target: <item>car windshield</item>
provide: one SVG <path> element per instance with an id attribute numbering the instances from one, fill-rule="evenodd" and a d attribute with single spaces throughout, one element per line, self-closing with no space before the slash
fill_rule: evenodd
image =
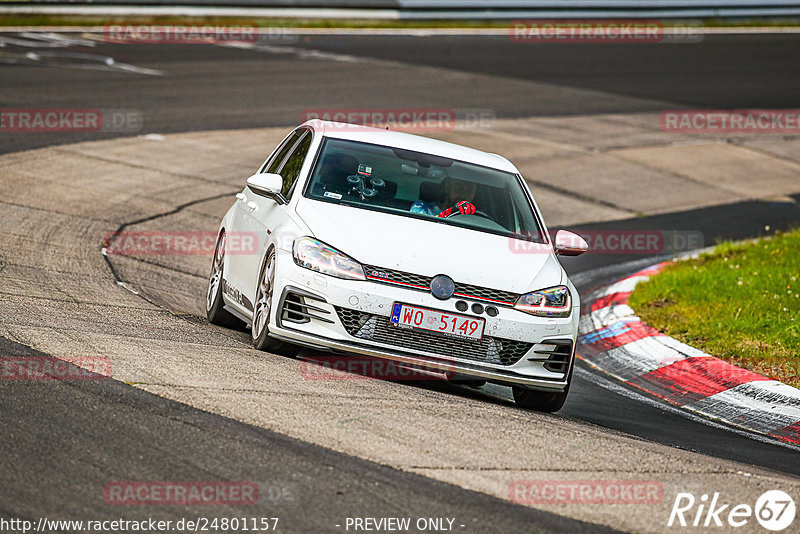
<path id="1" fill-rule="evenodd" d="M 416 218 L 537 242 L 544 242 L 541 228 L 518 178 L 515 174 L 439 156 L 378 145 L 330 138 L 326 140 L 304 195 L 312 199 Z"/>

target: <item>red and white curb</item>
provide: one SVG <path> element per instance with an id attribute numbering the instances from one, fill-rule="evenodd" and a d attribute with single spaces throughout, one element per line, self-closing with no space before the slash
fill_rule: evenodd
<path id="1" fill-rule="evenodd" d="M 794 445 L 800 445 L 800 390 L 718 359 L 661 333 L 640 320 L 628 305 L 629 296 L 637 284 L 658 273 L 669 262 L 664 262 L 644 269 L 590 295 L 585 300 L 579 327 L 580 358 L 595 367 L 625 382 L 689 411 L 748 430 L 769 436 Z"/>

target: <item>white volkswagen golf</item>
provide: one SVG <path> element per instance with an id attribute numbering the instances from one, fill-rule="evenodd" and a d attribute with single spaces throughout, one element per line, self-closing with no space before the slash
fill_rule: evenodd
<path id="1" fill-rule="evenodd" d="M 571 381 L 580 305 L 578 294 L 556 257 L 584 253 L 587 244 L 577 235 L 562 230 L 551 241 L 533 196 L 517 169 L 506 158 L 445 142 L 399 132 L 314 120 L 302 125 L 289 134 L 252 177 L 222 220 L 207 292 L 207 317 L 213 324 L 232 325 L 241 320 L 250 325 L 255 348 L 292 355 L 301 347 L 387 359 L 405 365 L 441 372 L 461 380 L 495 383 L 512 387 L 518 406 L 552 412 L 562 407 Z M 252 253 L 230 253 L 228 241 L 243 234 L 257 237 Z"/>

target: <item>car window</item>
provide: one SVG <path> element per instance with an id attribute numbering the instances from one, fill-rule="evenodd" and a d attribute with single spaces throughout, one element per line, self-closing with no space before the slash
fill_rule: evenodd
<path id="1" fill-rule="evenodd" d="M 287 137 L 281 145 L 273 154 L 270 160 L 260 172 L 265 173 L 277 173 L 290 150 L 294 147 L 298 139 L 304 134 L 306 130 L 300 129 L 294 131 L 291 135 Z"/>
<path id="2" fill-rule="evenodd" d="M 440 156 L 367 143 L 336 139 L 326 139 L 304 194 L 313 199 L 414 218 L 538 242 L 547 241 L 519 177 L 512 173 Z"/>
<path id="3" fill-rule="evenodd" d="M 301 169 L 309 150 L 312 140 L 312 135 L 308 131 L 305 136 L 301 139 L 288 158 L 283 166 L 278 172 L 283 178 L 282 195 L 288 199 L 293 185 L 299 176 Z"/>

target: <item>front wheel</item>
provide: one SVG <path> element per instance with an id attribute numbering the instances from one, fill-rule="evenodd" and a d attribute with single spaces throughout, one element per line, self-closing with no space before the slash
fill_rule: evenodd
<path id="1" fill-rule="evenodd" d="M 273 293 L 275 277 L 275 249 L 271 248 L 268 252 L 261 270 L 258 281 L 251 332 L 253 345 L 256 349 L 294 357 L 299 351 L 299 347 L 275 339 L 269 336 L 269 325 L 273 304 Z"/>
<path id="2" fill-rule="evenodd" d="M 567 397 L 567 391 L 555 393 L 531 390 L 518 386 L 512 386 L 515 403 L 522 408 L 551 413 L 560 410 L 564 403 Z"/>
<path id="3" fill-rule="evenodd" d="M 572 367 L 568 375 L 567 387 L 561 392 L 551 392 L 531 390 L 518 386 L 512 386 L 514 400 L 517 405 L 522 408 L 551 413 L 561 409 L 567 398 L 572 378 Z M 573 363 L 573 369 L 575 364 Z"/>

